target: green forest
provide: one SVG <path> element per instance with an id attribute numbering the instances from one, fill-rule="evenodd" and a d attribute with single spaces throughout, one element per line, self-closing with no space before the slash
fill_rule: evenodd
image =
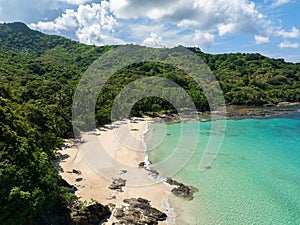
<path id="1" fill-rule="evenodd" d="M 105 46 L 101 47 L 85 45 L 59 36 L 45 34 L 30 29 L 23 23 L 0 24 L 0 174 L 0 224 L 66 224 L 67 211 L 69 199 L 73 197 L 56 171 L 52 161 L 55 157 L 54 150 L 62 146 L 64 138 L 69 138 L 73 137 L 72 126 L 72 109 L 73 97 L 80 79 L 91 64 L 102 55 L 117 46 Z M 300 102 L 300 63 L 292 63 L 286 62 L 282 59 L 272 59 L 257 53 L 211 54 L 207 54 L 196 48 L 188 48 L 202 59 L 209 67 L 218 80 L 223 91 L 226 104 L 254 106 L 261 106 L 268 103 L 276 104 L 280 102 Z M 130 65 L 118 71 L 108 81 L 98 97 L 96 108 L 96 125 L 109 123 L 113 101 L 123 87 L 142 76 L 158 76 L 170 79 L 182 87 L 190 95 L 199 111 L 205 111 L 209 109 L 206 97 L 196 84 L 187 74 L 171 66 L 158 62 L 145 62 Z M 148 97 L 140 101 L 133 107 L 131 115 L 142 115 L 153 111 L 158 112 L 172 110 L 173 106 L 165 100 L 155 97 Z"/>

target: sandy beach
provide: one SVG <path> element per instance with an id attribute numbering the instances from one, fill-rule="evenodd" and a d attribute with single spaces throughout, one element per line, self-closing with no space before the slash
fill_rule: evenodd
<path id="1" fill-rule="evenodd" d="M 66 147 L 59 151 L 61 155 L 58 165 L 60 168 L 60 175 L 69 183 L 79 189 L 75 192 L 84 201 L 89 201 L 93 199 L 103 204 L 115 204 L 116 208 L 122 205 L 125 198 L 136 198 L 141 197 L 150 200 L 152 206 L 165 213 L 169 216 L 170 211 L 166 200 L 170 194 L 171 186 L 162 182 L 156 183 L 150 179 L 149 172 L 143 168 L 139 168 L 138 164 L 144 161 L 145 153 L 145 147 L 143 143 L 143 134 L 147 129 L 148 124 L 152 121 L 148 118 L 142 119 L 126 120 L 99 128 L 94 131 L 82 135 L 83 144 L 75 145 L 71 140 L 66 140 Z M 126 180 L 126 185 L 121 192 L 109 189 L 109 187 L 112 183 L 112 179 L 117 179 L 120 178 Z M 111 219 L 104 224 L 112 224 L 113 220 Z M 167 222 L 162 222 L 159 224 L 167 224 Z M 75 170 L 80 173 L 74 173 Z"/>

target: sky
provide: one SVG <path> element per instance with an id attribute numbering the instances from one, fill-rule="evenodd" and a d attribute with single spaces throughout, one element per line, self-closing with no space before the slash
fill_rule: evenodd
<path id="1" fill-rule="evenodd" d="M 294 0 L 170 0 L 25 0 L 0 0 L 0 22 L 7 22 L 21 21 L 27 24 L 30 28 L 50 34 L 57 34 L 86 44 L 99 45 L 123 44 L 130 43 L 154 47 L 171 47 L 179 45 L 199 47 L 206 53 L 257 52 L 273 58 L 283 58 L 287 61 L 300 62 L 300 0 Z"/>

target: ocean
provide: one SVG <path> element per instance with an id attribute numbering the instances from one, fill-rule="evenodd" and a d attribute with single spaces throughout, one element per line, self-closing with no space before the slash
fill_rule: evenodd
<path id="1" fill-rule="evenodd" d="M 200 191 L 195 193 L 192 201 L 183 200 L 172 195 L 169 200 L 170 206 L 176 210 L 176 224 L 184 225 L 203 224 L 214 224 L 218 225 L 225 224 L 249 224 L 296 225 L 300 224 L 300 112 L 271 118 L 255 119 L 227 120 L 225 135 L 219 152 L 212 164 L 207 170 L 200 172 L 199 165 L 210 136 L 221 134 L 211 131 L 212 123 L 218 123 L 218 121 L 212 122 L 202 122 L 196 121 L 183 123 L 163 124 L 156 123 L 149 126 L 149 134 L 144 137 L 148 148 L 147 154 L 154 168 L 159 164 L 159 171 L 162 176 L 169 171 L 169 163 L 164 169 L 164 162 L 175 152 L 178 140 L 184 140 L 186 144 L 193 140 L 198 140 L 196 146 L 191 150 L 189 144 L 181 145 L 181 154 L 175 154 L 177 158 L 173 158 L 174 165 L 178 166 L 178 171 L 172 178 L 187 185 L 192 185 Z M 185 152 L 192 155 L 187 163 L 181 161 Z"/>

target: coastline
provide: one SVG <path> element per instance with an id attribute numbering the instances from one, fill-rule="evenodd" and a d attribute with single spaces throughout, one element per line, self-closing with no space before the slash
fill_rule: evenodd
<path id="1" fill-rule="evenodd" d="M 123 121 L 102 127 L 92 132 L 86 133 L 82 135 L 82 144 L 76 145 L 72 140 L 66 140 L 64 149 L 57 151 L 60 155 L 57 165 L 59 173 L 65 181 L 77 188 L 75 194 L 80 197 L 80 200 L 89 202 L 92 199 L 107 205 L 114 205 L 114 209 L 124 206 L 123 200 L 133 198 L 143 198 L 150 201 L 151 206 L 168 215 L 167 221 L 159 222 L 160 225 L 172 224 L 175 215 L 168 202 L 168 198 L 171 192 L 172 186 L 162 182 L 155 183 L 150 177 L 151 171 L 139 167 L 140 162 L 146 162 L 146 144 L 143 139 L 149 128 L 147 124 L 151 122 L 151 118 L 127 120 L 126 123 Z M 91 147 L 97 145 L 96 141 L 101 142 L 111 158 L 114 164 L 114 161 L 120 162 L 125 167 L 120 169 L 119 165 L 113 165 L 114 171 L 111 170 L 103 176 L 103 172 L 105 173 L 107 168 L 101 168 L 101 164 L 105 167 L 107 159 L 100 157 L 96 151 L 92 152 Z M 134 151 L 127 146 L 120 143 L 120 138 L 124 139 L 128 139 L 128 134 L 140 141 L 134 144 L 141 151 Z M 122 179 L 129 182 L 119 190 L 111 189 L 113 179 Z M 100 167 L 94 168 L 92 164 L 86 161 L 91 153 L 97 160 Z M 115 217 L 111 216 L 108 221 L 102 224 L 111 224 L 116 221 Z M 131 178 L 134 181 L 138 180 L 141 185 L 130 185 Z M 131 132 L 121 130 L 127 123 Z M 112 210 L 112 216 L 116 211 Z M 104 169 L 102 173 L 101 169 Z M 144 183 L 148 185 L 142 185 Z"/>
<path id="2" fill-rule="evenodd" d="M 300 106 L 299 102 L 290 103 L 286 102 L 284 103 L 283 101 L 283 103 L 276 105 L 254 106 L 240 106 L 232 105 L 226 106 L 227 115 L 227 119 L 239 120 L 240 119 L 249 119 L 251 118 L 258 119 L 262 118 L 263 119 L 271 117 L 276 117 L 293 113 L 298 112 Z"/>
<path id="3" fill-rule="evenodd" d="M 176 224 L 176 212 L 179 208 L 170 204 L 169 199 L 173 197 L 174 184 L 166 182 L 166 177 L 163 182 L 155 183 L 157 176 L 151 166 L 146 152 L 147 146 L 144 138 L 149 130 L 149 123 L 159 123 L 163 121 L 169 123 L 176 123 L 179 119 L 173 114 L 165 114 L 154 118 L 147 117 L 143 118 L 135 118 L 131 120 L 122 121 L 101 127 L 91 132 L 82 135 L 83 143 L 78 146 L 75 145 L 73 141 L 67 140 L 65 148 L 59 151 L 61 155 L 58 165 L 59 174 L 70 184 L 77 188 L 76 195 L 80 196 L 82 201 L 89 201 L 93 199 L 105 205 L 114 205 L 115 209 L 124 206 L 123 200 L 133 198 L 142 198 L 150 201 L 151 206 L 159 210 L 167 215 L 167 220 L 157 224 Z M 283 115 L 299 111 L 293 107 L 249 107 L 229 106 L 230 110 L 227 113 L 226 119 L 230 119 L 265 118 Z M 121 163 L 123 167 L 115 165 L 114 170 L 109 176 L 101 176 L 101 170 L 99 174 L 99 168 L 95 168 L 86 161 L 87 150 L 101 142 L 109 154 L 110 158 Z M 111 190 L 109 187 L 112 185 L 112 179 L 118 179 L 120 178 L 126 180 L 132 179 L 137 180 L 141 183 L 146 183 L 151 182 L 151 185 L 141 186 L 127 184 L 121 188 L 122 191 Z M 128 135 L 131 135 L 140 141 L 134 145 L 140 151 L 134 151 L 121 143 L 119 138 L 128 139 Z M 101 224 L 111 224 L 116 222 L 115 217 L 111 216 L 108 221 Z M 209 121 L 209 118 L 204 121 L 200 119 L 204 116 L 210 117 L 210 114 L 199 114 L 199 118 L 202 122 Z M 121 128 L 127 124 L 129 127 L 129 133 Z M 106 164 L 98 158 L 99 164 Z M 133 170 L 127 170 L 127 166 L 131 166 Z M 112 215 L 116 214 L 116 210 L 112 210 Z M 80 173 L 73 173 L 74 170 Z"/>
<path id="4" fill-rule="evenodd" d="M 219 111 L 215 111 L 211 112 L 211 111 L 198 112 L 198 117 L 199 121 L 203 122 L 207 122 L 222 119 L 230 120 L 251 119 L 263 119 L 282 116 L 294 113 L 299 112 L 300 108 L 300 102 L 283 102 L 283 103 L 275 105 L 256 106 L 232 105 L 227 105 L 225 112 Z M 160 123 L 162 120 L 166 123 L 176 123 L 180 122 L 180 118 L 179 118 L 178 114 L 170 112 L 171 113 L 155 113 L 151 118 L 155 122 Z M 183 115 L 188 119 L 189 117 L 189 112 Z"/>

